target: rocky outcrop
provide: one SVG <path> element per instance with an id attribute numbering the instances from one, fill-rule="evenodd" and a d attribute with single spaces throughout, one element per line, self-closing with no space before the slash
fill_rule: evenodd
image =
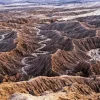
<path id="1" fill-rule="evenodd" d="M 52 95 L 53 92 L 56 98 L 56 95 L 61 93 L 61 94 L 65 95 L 66 99 L 68 94 L 69 96 L 71 92 L 72 93 L 79 93 L 81 95 L 88 97 L 90 95 L 92 96 L 96 94 L 94 93 L 98 93 L 100 92 L 99 87 L 100 80 L 98 77 L 95 81 L 93 78 L 87 78 L 71 76 L 68 76 L 64 75 L 66 76 L 54 77 L 40 77 L 34 78 L 26 82 L 9 83 L 4 83 L 0 85 L 0 98 L 4 99 L 2 100 L 7 100 L 11 95 L 12 94 L 16 92 L 25 93 L 30 94 L 35 96 L 38 95 L 36 96 L 41 96 L 41 100 L 43 97 L 48 98 L 47 95 L 52 97 L 53 93 Z M 13 95 L 10 99 L 15 97 L 19 95 Z M 21 94 L 23 95 L 18 98 L 24 98 L 23 94 Z M 61 97 L 58 95 L 59 98 L 63 98 L 61 95 Z M 46 94 L 47 94 L 46 96 L 42 96 Z M 45 91 L 49 91 L 50 92 L 45 92 Z M 34 97 L 32 98 L 36 98 L 38 97 Z M 91 81 L 91 85 L 90 83 Z M 52 98 L 51 100 L 53 100 Z M 85 88 L 82 88 L 83 87 Z"/>
<path id="2" fill-rule="evenodd" d="M 46 10 L 45 12 L 43 8 L 34 8 L 34 10 L 26 11 L 21 11 L 2 13 L 0 17 L 0 45 L 1 43 L 0 50 L 0 100 L 23 100 L 21 99 L 30 100 L 58 100 L 79 100 L 83 99 L 84 100 L 99 100 L 100 98 L 100 48 L 100 39 L 99 24 L 99 20 L 98 22 L 100 16 L 96 17 L 92 16 L 72 20 L 68 21 L 57 21 L 55 15 L 55 18 L 48 17 L 53 13 L 61 11 L 67 12 L 68 9 L 54 8 L 52 10 L 48 9 L 44 9 Z M 78 11 L 77 14 L 81 14 Z M 71 11 L 73 9 L 70 9 L 70 13 Z M 77 10 L 82 10 L 81 8 Z"/>

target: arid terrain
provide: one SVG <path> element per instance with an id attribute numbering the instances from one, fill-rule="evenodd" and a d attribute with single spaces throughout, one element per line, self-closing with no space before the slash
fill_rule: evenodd
<path id="1" fill-rule="evenodd" d="M 27 6 L 18 6 L 14 7 L 14 5 L 10 6 L 11 7 L 6 6 L 2 6 L 0 10 L 0 100 L 100 100 L 100 3 L 91 3 L 89 4 L 76 4 L 72 4 L 61 6 L 32 6 L 32 5 L 27 8 Z"/>

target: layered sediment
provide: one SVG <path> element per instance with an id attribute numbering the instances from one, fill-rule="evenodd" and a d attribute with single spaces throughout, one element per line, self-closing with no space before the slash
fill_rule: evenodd
<path id="1" fill-rule="evenodd" d="M 99 51 L 100 45 L 99 18 L 100 16 L 95 16 L 83 17 L 72 20 L 66 21 L 60 21 L 56 18 L 48 17 L 52 13 L 58 12 L 64 9 L 57 9 L 45 12 L 44 9 L 39 10 L 39 8 L 35 11 L 29 10 L 31 11 L 13 12 L 1 13 L 0 30 L 0 100 L 34 100 L 73 100 L 99 100 L 100 98 L 100 49 Z M 20 14 L 20 19 L 19 17 Z"/>

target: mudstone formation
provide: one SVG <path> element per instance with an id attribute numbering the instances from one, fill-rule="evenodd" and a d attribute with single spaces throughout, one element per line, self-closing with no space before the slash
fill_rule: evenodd
<path id="1" fill-rule="evenodd" d="M 76 16 L 80 14 L 86 14 L 92 12 L 90 8 L 86 11 L 82 12 L 86 8 L 80 10 L 77 7 L 78 12 L 74 12 L 74 9 L 70 9 L 54 8 L 44 10 L 44 8 L 34 8 L 35 10 L 30 9 L 30 10 L 15 11 L 1 12 L 0 15 L 0 100 L 100 100 L 100 16 L 98 15 L 91 16 L 85 17 L 81 17 L 68 20 L 61 20 L 61 17 L 68 15 L 69 16 Z"/>

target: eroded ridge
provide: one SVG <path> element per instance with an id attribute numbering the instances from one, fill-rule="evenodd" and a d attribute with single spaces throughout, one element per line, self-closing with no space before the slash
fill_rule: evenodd
<path id="1" fill-rule="evenodd" d="M 85 7 L 75 8 L 66 8 L 58 7 L 60 8 L 52 7 L 35 7 L 31 9 L 25 10 L 19 10 L 21 11 L 13 10 L 15 11 L 7 10 L 5 14 L 5 12 L 0 12 L 0 100 L 23 100 L 21 99 L 30 100 L 70 100 L 99 100 L 100 98 L 100 49 L 99 51 L 100 45 L 100 20 L 99 22 L 100 16 L 96 13 L 99 11 L 100 7 L 93 6 L 93 8 L 91 7 L 83 8 Z M 93 12 L 96 14 L 93 17 Z"/>
<path id="2" fill-rule="evenodd" d="M 26 82 L 24 81 L 25 82 L 9 83 L 10 84 L 6 83 L 0 85 L 1 90 L 0 91 L 1 93 L 0 98 L 2 98 L 6 100 L 7 100 L 10 96 L 10 99 L 10 100 L 14 99 L 16 100 L 17 96 L 20 100 L 21 99 L 26 97 L 27 99 L 30 98 L 32 97 L 32 99 L 34 98 L 34 99 L 36 98 L 40 100 L 40 99 L 42 100 L 44 98 L 48 98 L 49 100 L 48 96 L 53 100 L 54 98 L 58 98 L 57 100 L 61 98 L 65 98 L 67 99 L 70 95 L 70 93 L 76 95 L 73 93 L 81 94 L 77 96 L 79 97 L 80 98 L 85 95 L 87 95 L 87 96 L 83 98 L 90 98 L 90 95 L 93 96 L 95 95 L 97 99 L 98 97 L 98 93 L 97 95 L 95 94 L 100 92 L 99 88 L 100 82 L 100 81 L 99 77 L 94 80 L 94 78 L 86 78 L 74 76 L 70 76 L 64 75 L 65 76 L 55 77 L 38 77 L 30 80 Z M 19 93 L 17 92 L 31 94 L 30 95 L 20 94 Z M 57 94 L 63 94 L 64 97 L 63 97 L 60 95 Z M 12 95 L 11 98 L 10 95 L 12 94 L 14 93 L 16 94 Z M 35 97 L 37 96 L 41 96 L 39 98 Z M 78 97 L 76 96 L 72 98 L 76 98 Z M 34 97 L 30 96 L 33 95 L 33 96 Z M 6 94 L 7 96 L 4 95 Z M 90 83 L 91 81 L 91 85 Z M 15 93 L 16 91 L 17 93 Z M 53 95 L 53 99 L 52 97 Z M 19 96 L 20 95 L 20 98 Z"/>

